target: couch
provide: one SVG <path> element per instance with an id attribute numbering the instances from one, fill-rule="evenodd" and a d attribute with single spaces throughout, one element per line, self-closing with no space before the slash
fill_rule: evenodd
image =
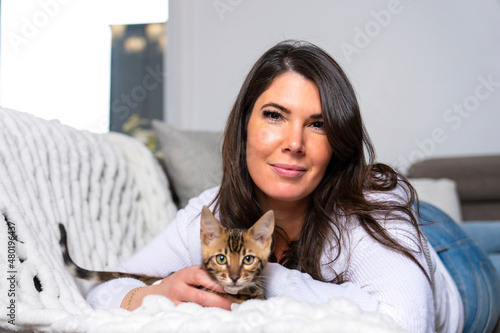
<path id="1" fill-rule="evenodd" d="M 481 156 L 438 158 L 433 158 L 420 161 L 412 165 L 408 172 L 408 177 L 413 178 L 444 179 L 449 179 L 455 182 L 460 205 L 460 213 L 464 221 L 471 221 L 500 220 L 500 155 L 493 156 Z"/>
<path id="2" fill-rule="evenodd" d="M 457 222 L 468 223 L 494 221 L 500 221 L 500 155 L 492 155 L 490 156 L 470 156 L 464 157 L 430 158 L 417 162 L 410 167 L 407 175 L 411 181 L 415 182 L 417 190 L 422 183 L 430 184 L 428 188 L 422 187 L 419 196 L 424 200 L 430 197 L 435 200 L 435 204 L 450 215 Z M 500 320 L 493 332 L 500 333 Z"/>
<path id="3" fill-rule="evenodd" d="M 160 134 L 163 123 L 156 123 L 159 137 L 170 137 L 170 142 L 162 145 L 164 166 L 168 169 L 168 178 L 152 153 L 139 140 L 117 133 L 95 134 L 65 126 L 56 121 L 46 121 L 18 111 L 0 108 L 0 264 L 0 331 L 39 332 L 252 332 L 260 331 L 285 332 L 321 332 L 327 328 L 331 332 L 402 332 L 401 328 L 389 318 L 380 314 L 361 311 L 356 305 L 346 299 L 337 299 L 322 305 L 302 303 L 289 298 L 277 297 L 265 301 L 255 300 L 248 301 L 228 311 L 215 308 L 204 308 L 195 304 L 184 304 L 177 306 L 164 297 L 148 296 L 140 308 L 130 313 L 124 309 L 94 310 L 84 299 L 90 284 L 73 277 L 65 268 L 59 244 L 58 223 L 64 223 L 68 232 L 68 249 L 74 260 L 83 267 L 90 269 L 111 269 L 143 246 L 173 219 L 177 211 L 193 193 L 186 192 L 216 183 L 220 174 L 212 173 L 209 158 L 201 153 L 219 149 L 218 134 L 168 131 Z M 202 162 L 192 164 L 193 157 L 202 158 Z M 193 147 L 202 147 L 200 152 Z"/>

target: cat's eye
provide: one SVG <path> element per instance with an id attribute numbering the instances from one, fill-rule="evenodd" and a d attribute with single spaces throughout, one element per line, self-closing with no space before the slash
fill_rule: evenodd
<path id="1" fill-rule="evenodd" d="M 217 264 L 221 265 L 225 265 L 227 263 L 227 259 L 226 256 L 222 255 L 218 255 L 217 254 L 216 259 Z"/>
<path id="2" fill-rule="evenodd" d="M 245 256 L 243 260 L 243 263 L 247 265 L 251 265 L 254 261 L 255 258 L 256 257 L 248 255 L 250 256 Z"/>

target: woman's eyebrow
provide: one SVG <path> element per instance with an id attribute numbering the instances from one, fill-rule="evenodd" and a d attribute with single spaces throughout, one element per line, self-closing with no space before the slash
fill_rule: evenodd
<path id="1" fill-rule="evenodd" d="M 261 109 L 263 109 L 267 107 L 272 107 L 276 108 L 285 113 L 290 114 L 291 112 L 290 110 L 283 106 L 279 104 L 272 102 L 271 102 L 263 105 Z M 321 119 L 323 118 L 323 114 L 321 113 L 317 113 L 319 114 L 313 114 L 309 116 L 309 118 L 314 119 Z"/>
<path id="2" fill-rule="evenodd" d="M 322 113 L 318 113 L 320 114 L 314 114 L 309 117 L 309 118 L 314 119 L 323 119 L 323 117 Z"/>
<path id="3" fill-rule="evenodd" d="M 267 107 L 273 107 L 279 109 L 284 112 L 286 113 L 290 113 L 292 112 L 285 107 L 279 104 L 272 102 L 271 102 L 263 105 L 261 109 L 263 109 Z"/>

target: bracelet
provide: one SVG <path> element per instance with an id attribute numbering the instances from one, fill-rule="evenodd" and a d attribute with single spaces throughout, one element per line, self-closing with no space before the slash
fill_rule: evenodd
<path id="1" fill-rule="evenodd" d="M 144 288 L 142 287 L 138 287 L 134 289 L 131 295 L 127 304 L 126 310 L 129 310 L 132 300 L 135 294 L 139 289 Z"/>

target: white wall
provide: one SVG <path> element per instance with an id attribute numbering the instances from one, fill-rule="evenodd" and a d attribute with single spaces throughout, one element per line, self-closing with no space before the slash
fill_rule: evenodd
<path id="1" fill-rule="evenodd" d="M 57 119 L 66 125 L 95 132 L 107 132 L 109 127 L 110 88 L 111 24 L 127 24 L 157 22 L 164 22 L 168 17 L 167 0 L 87 0 L 83 1 L 67 0 L 2 0 L 0 66 L 2 71 L 0 78 L 0 106 L 33 114 L 44 119 Z"/>
<path id="2" fill-rule="evenodd" d="M 366 0 L 362 1 L 298 0 L 170 0 L 167 55 L 167 84 L 166 119 L 173 125 L 189 129 L 221 130 L 242 82 L 251 65 L 267 48 L 284 39 L 306 39 L 326 49 L 343 67 L 352 80 L 359 97 L 366 126 L 375 144 L 380 161 L 394 165 L 404 171 L 409 163 L 430 156 L 450 156 L 500 154 L 500 26 L 500 0 L 447 0 L 443 1 L 421 0 Z"/>

